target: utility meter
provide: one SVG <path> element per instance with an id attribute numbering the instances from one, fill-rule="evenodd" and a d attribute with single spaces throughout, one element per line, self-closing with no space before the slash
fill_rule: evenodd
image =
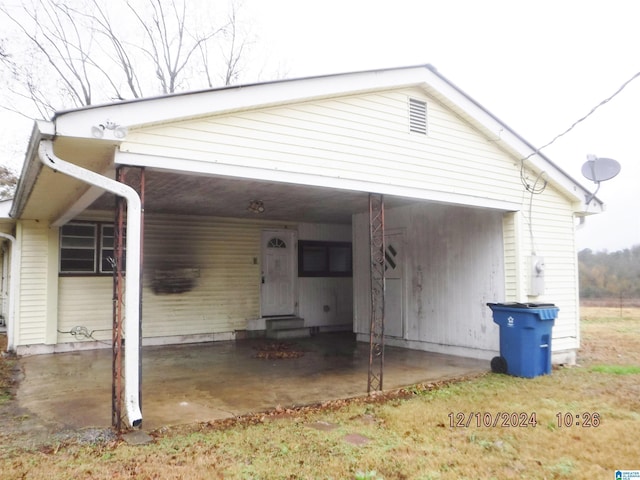
<path id="1" fill-rule="evenodd" d="M 544 294 L 544 279 L 545 267 L 544 258 L 540 256 L 534 255 L 531 258 L 531 262 L 530 289 L 529 296 L 538 296 Z"/>

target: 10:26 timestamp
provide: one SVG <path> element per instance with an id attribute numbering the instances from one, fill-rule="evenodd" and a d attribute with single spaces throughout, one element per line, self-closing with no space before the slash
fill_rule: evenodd
<path id="1" fill-rule="evenodd" d="M 599 412 L 584 412 L 575 414 L 568 412 L 565 413 L 561 412 L 556 413 L 557 425 L 559 428 L 566 427 L 598 427 L 601 421 Z"/>

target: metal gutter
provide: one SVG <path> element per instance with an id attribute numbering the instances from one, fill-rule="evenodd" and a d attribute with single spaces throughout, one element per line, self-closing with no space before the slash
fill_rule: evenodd
<path id="1" fill-rule="evenodd" d="M 139 393 L 140 381 L 139 362 L 140 354 L 139 347 L 140 333 L 139 329 L 140 311 L 140 264 L 139 260 L 141 249 L 141 201 L 135 190 L 126 185 L 61 159 L 54 154 L 52 140 L 43 140 L 39 141 L 38 156 L 41 164 L 56 171 L 125 198 L 127 205 L 127 219 L 126 256 L 127 272 L 125 280 L 125 313 L 124 328 L 126 339 L 124 347 L 125 357 L 125 403 L 125 408 L 129 425 L 137 428 L 142 422 Z"/>

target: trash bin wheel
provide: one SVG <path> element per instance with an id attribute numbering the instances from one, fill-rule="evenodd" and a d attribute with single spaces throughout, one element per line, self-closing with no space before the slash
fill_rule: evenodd
<path id="1" fill-rule="evenodd" d="M 499 373 L 503 374 L 507 373 L 507 362 L 505 358 L 501 356 L 495 356 L 491 361 L 491 369 L 493 373 Z"/>

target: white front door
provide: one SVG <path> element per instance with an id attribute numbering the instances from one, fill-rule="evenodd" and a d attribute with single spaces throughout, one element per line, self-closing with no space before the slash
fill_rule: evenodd
<path id="1" fill-rule="evenodd" d="M 264 230 L 262 234 L 261 311 L 262 316 L 293 315 L 295 310 L 295 269 L 296 263 L 295 232 L 288 230 Z"/>
<path id="2" fill-rule="evenodd" d="M 385 309 L 384 330 L 385 336 L 404 338 L 404 333 L 405 294 L 404 281 L 404 233 L 400 231 L 385 233 Z"/>

